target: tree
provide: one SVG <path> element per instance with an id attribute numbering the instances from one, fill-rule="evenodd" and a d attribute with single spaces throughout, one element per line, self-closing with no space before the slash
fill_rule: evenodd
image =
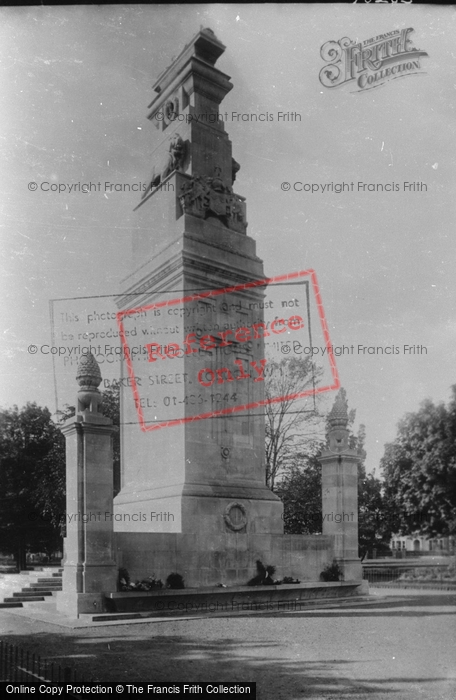
<path id="1" fill-rule="evenodd" d="M 297 394 L 310 390 L 315 386 L 321 373 L 310 358 L 283 358 L 280 362 L 274 361 L 268 362 L 265 386 L 265 398 L 278 400 L 265 405 L 266 421 L 266 483 L 273 491 L 278 474 L 290 463 L 293 456 L 311 441 L 315 439 L 315 432 L 318 428 L 322 429 L 321 421 L 322 417 L 317 410 L 310 411 L 302 409 L 302 402 L 296 398 Z"/>
<path id="2" fill-rule="evenodd" d="M 292 464 L 288 468 L 282 478 L 276 485 L 274 490 L 283 502 L 284 510 L 283 518 L 284 522 L 284 530 L 286 534 L 319 534 L 322 530 L 322 503 L 321 480 L 321 468 L 316 454 L 297 453 L 292 460 Z M 319 451 L 324 446 L 322 442 L 315 450 Z"/>
<path id="3" fill-rule="evenodd" d="M 26 568 L 26 551 L 45 551 L 58 546 L 59 530 L 51 515 L 54 507 L 61 513 L 64 494 L 64 482 L 63 437 L 52 419 L 48 409 L 39 407 L 36 403 L 28 403 L 20 411 L 16 405 L 10 410 L 0 410 L 0 490 L 2 505 L 0 516 L 0 550 L 13 554 L 19 568 Z"/>
<path id="4" fill-rule="evenodd" d="M 375 549 L 379 551 L 385 551 L 389 550 L 389 541 L 391 534 L 390 520 L 386 508 L 383 495 L 383 486 L 382 481 L 375 476 L 375 473 L 367 475 L 359 474 L 358 490 L 359 548 L 362 555 Z"/>
<path id="5" fill-rule="evenodd" d="M 430 400 L 425 400 L 417 412 L 408 414 L 398 423 L 398 433 L 395 440 L 385 446 L 385 453 L 380 462 L 385 482 L 385 498 L 389 511 L 394 515 L 391 519 L 391 525 L 396 533 L 409 534 L 416 531 L 429 536 L 446 536 L 456 533 L 456 384 L 452 389 L 452 397 L 447 408 L 442 402 L 436 405 Z"/>
<path id="6" fill-rule="evenodd" d="M 309 442 L 304 452 L 296 452 L 288 461 L 282 477 L 275 486 L 274 490 L 281 499 L 284 506 L 284 529 L 287 534 L 318 534 L 322 532 L 322 515 L 321 467 L 317 456 L 325 446 L 325 442 Z M 361 424 L 356 435 L 352 428 L 357 412 L 353 408 L 349 413 L 349 447 L 359 453 L 358 480 L 359 541 L 361 555 L 374 548 L 386 550 L 388 546 L 387 541 L 390 534 L 384 514 L 384 506 L 382 492 L 382 483 L 374 474 L 366 475 L 365 463 L 366 453 L 364 448 L 366 436 L 365 426 Z"/>
<path id="7" fill-rule="evenodd" d="M 383 485 L 381 480 L 376 477 L 375 473 L 367 475 L 365 464 L 367 454 L 365 450 L 366 433 L 365 424 L 360 424 L 357 434 L 351 433 L 349 437 L 349 444 L 352 449 L 356 449 L 359 455 L 358 474 L 358 535 L 360 554 L 364 555 L 374 549 L 385 551 L 389 549 L 389 540 L 391 534 L 385 512 L 385 505 L 383 495 Z M 353 424 L 356 412 L 350 412 L 349 425 Z"/>
<path id="8" fill-rule="evenodd" d="M 13 554 L 19 569 L 26 568 L 26 552 L 44 552 L 50 555 L 62 547 L 62 527 L 66 520 L 65 487 L 65 439 L 60 429 L 61 425 L 75 414 L 75 406 L 66 406 L 64 411 L 58 411 L 58 424 L 53 422 L 49 409 L 40 407 L 35 403 L 29 403 L 20 411 L 16 405 L 10 410 L 0 410 L 0 551 Z M 120 415 L 119 406 L 119 387 L 114 387 L 102 392 L 101 410 L 103 414 L 113 420 L 113 424 L 118 427 Z M 114 479 L 114 496 L 120 489 L 120 440 L 118 428 L 113 437 Z"/>

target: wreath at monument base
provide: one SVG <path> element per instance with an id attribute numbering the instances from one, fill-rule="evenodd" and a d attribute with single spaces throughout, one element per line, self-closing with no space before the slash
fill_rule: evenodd
<path id="1" fill-rule="evenodd" d="M 281 580 L 274 580 L 273 576 L 276 570 L 275 566 L 269 565 L 265 566 L 259 559 L 256 561 L 257 575 L 248 581 L 247 585 L 250 586 L 271 585 L 294 584 L 299 584 L 300 581 L 291 577 L 285 577 Z"/>
<path id="2" fill-rule="evenodd" d="M 140 581 L 138 580 L 134 583 L 131 582 L 128 571 L 124 568 L 120 568 L 118 578 L 119 590 L 124 592 L 131 591 L 146 591 L 155 590 L 163 588 L 163 584 L 161 580 L 155 578 L 155 574 L 151 577 L 145 578 Z"/>

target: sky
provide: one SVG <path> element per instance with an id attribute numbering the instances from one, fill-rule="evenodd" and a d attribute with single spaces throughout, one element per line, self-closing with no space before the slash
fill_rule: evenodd
<path id="1" fill-rule="evenodd" d="M 454 379 L 454 349 L 456 341 L 454 216 L 455 212 L 455 8 L 429 5 L 193 5 L 79 6 L 1 8 L 1 181 L 1 277 L 3 288 L 0 406 L 8 407 L 34 401 L 55 411 L 54 366 L 50 354 L 27 352 L 32 343 L 39 348 L 51 342 L 50 300 L 116 294 L 129 268 L 130 242 L 139 196 L 134 192 L 42 191 L 51 184 L 140 183 L 150 174 L 155 130 L 146 117 L 154 81 L 201 27 L 210 27 L 227 48 L 216 64 L 235 85 L 220 107 L 229 117 L 225 124 L 240 168 L 234 190 L 247 199 L 248 234 L 254 238 L 268 278 L 310 268 L 315 269 L 333 346 L 354 346 L 353 353 L 336 358 L 342 386 L 346 389 L 350 408 L 356 408 L 356 422 L 367 425 L 367 470 L 378 469 L 385 443 L 395 438 L 397 422 L 426 398 L 447 402 Z M 318 80 L 325 63 L 319 51 L 324 44 L 347 37 L 356 42 L 411 27 L 410 41 L 429 56 L 420 58 L 421 73 L 387 81 L 376 89 L 356 91 L 354 82 L 328 89 Z M 353 191 L 321 191 L 321 184 L 353 183 Z M 359 191 L 357 183 L 389 185 L 389 191 Z M 358 352 L 358 347 L 399 348 L 392 354 Z M 231 113 L 272 116 L 272 120 L 232 119 Z M 425 183 L 421 191 L 404 191 L 403 182 Z M 319 184 L 318 192 L 301 191 L 294 183 Z M 424 346 L 428 354 L 405 353 L 403 346 Z M 278 112 L 299 114 L 301 119 L 278 121 Z M 280 187 L 283 182 L 292 184 L 288 192 Z"/>

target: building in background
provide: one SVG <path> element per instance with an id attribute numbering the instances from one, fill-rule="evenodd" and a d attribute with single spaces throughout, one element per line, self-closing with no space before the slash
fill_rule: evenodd
<path id="1" fill-rule="evenodd" d="M 449 555 L 455 553 L 455 536 L 429 538 L 428 536 L 413 533 L 409 535 L 397 535 L 393 534 L 391 538 L 390 545 L 393 554 L 400 552 L 419 554 L 436 554 Z"/>

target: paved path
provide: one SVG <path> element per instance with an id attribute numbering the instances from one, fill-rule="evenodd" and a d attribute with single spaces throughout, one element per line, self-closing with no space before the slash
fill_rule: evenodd
<path id="1" fill-rule="evenodd" d="M 204 618 L 82 629 L 63 628 L 4 611 L 0 611 L 0 633 L 2 637 L 63 664 L 76 666 L 87 680 L 135 682 L 219 682 L 256 681 L 260 700 L 298 700 L 305 698 L 324 700 L 336 698 L 386 700 L 456 700 L 456 597 L 454 593 L 393 592 L 373 589 L 376 603 L 343 609 L 314 610 L 305 612 L 252 614 L 224 617 L 215 615 Z"/>

